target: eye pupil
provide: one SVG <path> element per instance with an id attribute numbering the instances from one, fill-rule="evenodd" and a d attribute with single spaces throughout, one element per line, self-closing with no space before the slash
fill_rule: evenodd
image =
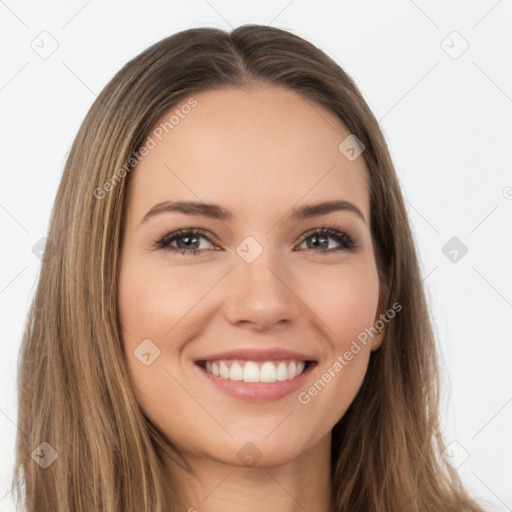
<path id="1" fill-rule="evenodd" d="M 183 236 L 181 237 L 176 239 L 176 242 L 178 246 L 178 248 L 187 248 L 192 246 L 194 242 L 197 244 L 198 238 L 194 236 L 195 237 L 189 236 Z M 179 242 L 182 240 L 187 240 L 187 242 L 183 245 Z M 198 248 L 195 245 L 194 248 Z"/>
<path id="2" fill-rule="evenodd" d="M 329 243 L 328 241 L 328 237 L 324 235 L 312 235 L 312 236 L 308 238 L 313 239 L 316 241 L 312 244 L 308 244 L 308 248 L 311 248 L 311 246 L 316 247 L 322 246 L 323 249 L 328 248 Z"/>

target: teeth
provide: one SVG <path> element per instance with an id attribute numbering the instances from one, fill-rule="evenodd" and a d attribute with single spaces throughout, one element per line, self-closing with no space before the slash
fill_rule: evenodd
<path id="1" fill-rule="evenodd" d="M 260 381 L 263 382 L 275 382 L 276 380 L 276 368 L 274 364 L 270 362 L 265 362 L 262 366 L 260 370 Z"/>
<path id="2" fill-rule="evenodd" d="M 207 361 L 205 364 L 205 370 L 209 373 L 222 378 L 236 381 L 255 382 L 263 382 L 270 383 L 278 381 L 292 380 L 298 376 L 304 371 L 305 365 L 304 361 L 290 360 L 292 361 L 268 361 L 264 362 L 220 360 L 218 361 Z"/>
<path id="3" fill-rule="evenodd" d="M 219 373 L 222 378 L 229 378 L 229 369 L 223 360 L 220 364 L 219 369 Z"/>
<path id="4" fill-rule="evenodd" d="M 296 374 L 296 366 L 295 362 L 291 362 L 287 370 L 287 378 L 289 379 L 293 378 Z"/>
<path id="5" fill-rule="evenodd" d="M 243 380 L 243 367 L 237 363 L 236 362 L 231 365 L 230 373 L 229 371 L 229 377 L 228 377 L 230 380 L 239 381 Z"/>
<path id="6" fill-rule="evenodd" d="M 283 381 L 288 379 L 288 373 L 287 368 L 284 362 L 280 362 L 277 368 L 277 380 L 279 381 Z"/>
<path id="7" fill-rule="evenodd" d="M 256 363 L 251 362 L 247 362 L 244 367 L 243 373 L 245 382 L 259 382 L 259 369 Z"/>

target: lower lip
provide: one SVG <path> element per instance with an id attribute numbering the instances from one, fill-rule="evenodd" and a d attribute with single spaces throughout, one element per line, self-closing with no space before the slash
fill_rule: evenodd
<path id="1" fill-rule="evenodd" d="M 311 372 L 317 363 L 310 363 L 306 369 L 297 377 L 290 380 L 282 381 L 278 381 L 271 383 L 236 381 L 216 376 L 209 373 L 199 365 L 195 365 L 202 375 L 212 384 L 225 393 L 240 400 L 247 401 L 265 402 L 278 400 L 300 389 L 306 382 Z"/>

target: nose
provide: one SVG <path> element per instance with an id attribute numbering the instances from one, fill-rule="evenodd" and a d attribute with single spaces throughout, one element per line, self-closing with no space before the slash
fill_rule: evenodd
<path id="1" fill-rule="evenodd" d="M 242 257 L 235 257 L 234 267 L 227 277 L 226 288 L 226 299 L 224 303 L 224 315 L 232 325 L 241 325 L 245 324 L 256 330 L 265 330 L 271 328 L 275 325 L 285 325 L 295 322 L 299 317 L 301 300 L 294 289 L 292 276 L 288 269 L 280 262 L 277 255 L 272 255 L 270 250 L 264 250 L 254 261 L 248 262 Z"/>

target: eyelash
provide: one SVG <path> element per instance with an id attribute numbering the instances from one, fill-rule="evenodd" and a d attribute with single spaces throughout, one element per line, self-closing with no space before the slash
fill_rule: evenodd
<path id="1" fill-rule="evenodd" d="M 166 235 L 155 243 L 155 249 L 196 256 L 204 250 L 200 249 L 188 250 L 170 246 L 171 243 L 181 238 L 190 237 L 203 237 L 211 243 L 215 243 L 207 236 L 206 230 L 199 228 L 189 228 L 170 233 Z M 300 245 L 309 238 L 314 235 L 320 236 L 326 236 L 335 240 L 343 247 L 334 249 L 323 249 L 315 252 L 322 254 L 335 253 L 342 251 L 354 252 L 358 247 L 354 239 L 345 233 L 336 229 L 324 226 L 307 232 L 302 237 Z"/>

